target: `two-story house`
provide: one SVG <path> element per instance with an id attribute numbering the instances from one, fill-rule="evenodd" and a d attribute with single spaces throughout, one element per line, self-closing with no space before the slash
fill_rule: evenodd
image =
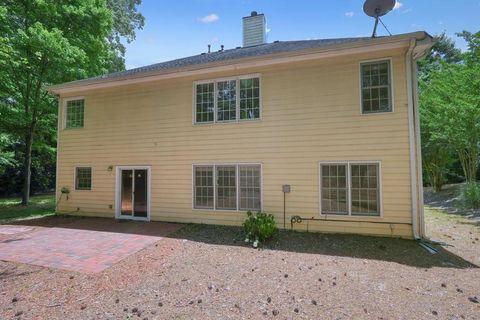
<path id="1" fill-rule="evenodd" d="M 280 227 L 323 232 L 338 232 L 419 238 L 424 235 L 421 163 L 416 71 L 416 62 L 432 47 L 433 39 L 425 31 L 385 37 L 266 42 L 265 15 L 253 13 L 243 19 L 243 46 L 233 49 L 215 51 L 89 79 L 52 86 L 49 90 L 59 96 L 57 184 L 58 212 L 111 218 L 233 225 L 241 225 L 248 210 L 262 210 L 275 216 Z"/>

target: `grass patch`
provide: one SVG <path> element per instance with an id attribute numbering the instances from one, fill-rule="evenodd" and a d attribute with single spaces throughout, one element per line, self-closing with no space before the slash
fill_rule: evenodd
<path id="1" fill-rule="evenodd" d="M 21 206 L 21 198 L 0 198 L 0 223 L 5 222 L 30 218 L 34 218 L 41 217 L 49 215 L 53 215 L 55 212 L 55 195 L 41 195 L 37 196 L 32 196 L 30 200 L 30 206 Z"/>

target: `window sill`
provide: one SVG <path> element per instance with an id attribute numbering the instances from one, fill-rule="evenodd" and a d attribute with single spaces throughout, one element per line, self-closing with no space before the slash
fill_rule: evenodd
<path id="1" fill-rule="evenodd" d="M 348 219 L 353 221 L 351 222 L 354 222 L 359 219 L 369 219 L 373 220 L 384 219 L 382 211 L 381 213 L 380 213 L 376 215 L 368 215 L 348 214 L 334 214 L 322 213 L 321 212 L 320 217 L 324 218 L 328 218 L 327 217 L 332 219 L 336 218 L 341 219 Z"/>
<path id="2" fill-rule="evenodd" d="M 395 112 L 392 110 L 388 111 L 384 111 L 374 112 L 366 112 L 368 113 L 361 112 L 360 115 L 363 116 L 378 115 L 387 114 L 391 114 Z"/>
<path id="3" fill-rule="evenodd" d="M 245 214 L 249 211 L 255 211 L 253 212 L 263 211 L 263 209 L 257 210 L 256 208 L 255 210 L 249 209 L 245 210 L 241 209 L 237 210 L 238 209 L 216 209 L 198 208 L 192 208 L 193 211 L 202 211 L 212 213 L 219 212 L 238 213 Z"/>
<path id="4" fill-rule="evenodd" d="M 257 123 L 262 121 L 262 119 L 260 118 L 258 119 L 248 119 L 240 120 L 230 121 L 204 122 L 197 122 L 193 123 L 193 126 L 215 125 L 227 125 L 234 124 L 253 123 Z"/>

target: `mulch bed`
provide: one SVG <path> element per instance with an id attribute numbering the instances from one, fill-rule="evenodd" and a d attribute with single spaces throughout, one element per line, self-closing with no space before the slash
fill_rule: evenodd
<path id="1" fill-rule="evenodd" d="M 412 241 L 386 238 L 289 232 L 281 232 L 278 238 L 257 250 L 244 244 L 241 228 L 188 225 L 169 237 L 134 254 L 98 274 L 88 274 L 0 261 L 0 318 L 47 319 L 295 319 L 478 319 L 480 314 L 480 269 L 475 265 L 478 254 L 471 259 L 449 248 L 439 248 L 440 252 L 432 256 Z M 462 225 L 461 232 L 473 237 L 478 230 L 474 226 Z M 437 222 L 432 228 L 445 227 Z"/>

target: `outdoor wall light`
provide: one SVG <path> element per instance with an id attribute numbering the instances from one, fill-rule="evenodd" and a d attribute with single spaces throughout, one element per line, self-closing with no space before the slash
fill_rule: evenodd
<path id="1" fill-rule="evenodd" d="M 113 166 L 111 165 L 109 166 L 108 167 L 108 171 L 113 171 Z"/>

